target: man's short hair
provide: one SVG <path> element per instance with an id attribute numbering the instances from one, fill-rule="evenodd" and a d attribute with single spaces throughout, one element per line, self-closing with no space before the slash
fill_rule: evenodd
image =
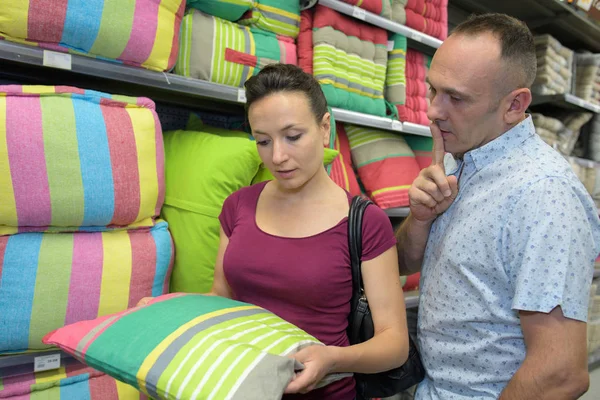
<path id="1" fill-rule="evenodd" d="M 493 35 L 500 41 L 501 47 L 501 58 L 509 64 L 521 70 L 522 74 L 516 74 L 519 78 L 517 83 L 520 87 L 531 88 L 536 76 L 537 68 L 537 62 L 535 45 L 533 36 L 529 28 L 521 21 L 505 14 L 495 13 L 486 13 L 488 14 L 473 15 L 454 29 L 452 33 L 453 35 L 457 34 L 469 36 L 475 36 L 480 34 L 489 33 Z"/>

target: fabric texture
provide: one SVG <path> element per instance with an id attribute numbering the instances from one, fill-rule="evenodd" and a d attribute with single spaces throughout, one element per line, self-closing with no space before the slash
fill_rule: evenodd
<path id="1" fill-rule="evenodd" d="M 286 238 L 264 232 L 256 223 L 256 210 L 258 199 L 267 183 L 263 183 L 241 189 L 227 198 L 220 216 L 221 227 L 230 240 L 223 261 L 224 275 L 237 300 L 255 304 L 271 311 L 317 338 L 326 345 L 349 346 L 346 330 L 352 292 L 352 280 L 348 247 L 347 218 L 343 218 L 338 224 L 323 232 L 305 238 Z M 389 217 L 378 207 L 368 207 L 363 226 L 363 261 L 375 258 L 395 245 L 395 239 Z M 320 400 L 353 400 L 355 396 L 353 379 L 346 379 L 321 390 L 317 390 L 301 396 L 290 396 L 283 399 Z M 352 198 L 348 195 L 349 204 Z"/>
<path id="2" fill-rule="evenodd" d="M 402 136 L 386 131 L 346 124 L 345 129 L 348 135 L 352 155 L 352 159 L 369 197 L 371 197 L 378 206 L 384 209 L 398 207 L 405 207 L 409 205 L 408 190 L 421 171 L 414 154 Z"/>
<path id="3" fill-rule="evenodd" d="M 199 10 L 207 14 L 231 21 L 237 21 L 248 11 L 253 7 L 254 0 L 187 0 L 187 7 Z"/>
<path id="4" fill-rule="evenodd" d="M 554 37 L 547 35 L 539 35 L 534 37 L 536 48 L 538 67 L 538 72 L 534 83 L 532 87 L 532 92 L 541 95 L 550 95 L 567 93 L 571 93 L 571 88 L 573 76 L 572 66 L 575 55 L 573 51 L 561 45 Z"/>
<path id="5" fill-rule="evenodd" d="M 563 157 L 548 146 L 536 135 L 532 121 L 530 117 L 487 145 L 466 153 L 455 171 L 447 170 L 448 174 L 460 176 L 458 197 L 446 212 L 437 218 L 430 232 L 421 275 L 418 333 L 420 349 L 427 375 L 417 392 L 417 399 L 454 399 L 497 398 L 524 360 L 526 352 L 518 311 L 527 311 L 547 313 L 560 305 L 565 318 L 586 321 L 588 313 L 588 300 L 595 258 L 600 251 L 600 223 L 595 205 L 584 187 Z"/>
<path id="6" fill-rule="evenodd" d="M 406 101 L 403 103 L 392 101 L 396 108 L 401 121 L 409 122 L 429 126 L 429 120 L 427 116 L 427 110 L 429 102 L 427 95 L 427 86 L 425 81 L 429 67 L 431 63 L 431 57 L 412 49 L 408 49 L 406 55 L 406 67 L 405 71 L 406 87 Z"/>
<path id="7" fill-rule="evenodd" d="M 100 372 L 72 358 L 63 358 L 61 368 L 57 370 L 0 377 L 0 398 L 6 398 L 12 400 L 31 400 L 38 399 L 61 400 L 148 400 L 147 396 L 130 386 Z"/>
<path id="8" fill-rule="evenodd" d="M 81 322 L 62 328 L 47 335 L 44 342 L 56 345 L 90 365 L 140 390 L 153 399 L 185 398 L 190 399 L 275 399 L 281 397 L 295 370 L 302 369 L 302 365 L 287 356 L 307 346 L 322 344 L 313 337 L 268 311 L 256 306 L 220 297 L 195 294 L 172 294 L 153 298 L 148 305 L 94 320 Z M 322 381 L 321 386 L 340 379 L 341 375 L 330 375 Z"/>
<path id="9" fill-rule="evenodd" d="M 392 11 L 391 0 L 343 0 L 345 3 L 362 8 L 370 12 L 381 16 L 387 19 L 392 19 Z"/>
<path id="10" fill-rule="evenodd" d="M 0 327 L 0 353 L 49 348 L 40 341 L 45 334 L 66 324 L 118 312 L 134 306 L 142 297 L 157 296 L 168 292 L 168 286 L 174 253 L 170 235 L 166 224 L 163 220 L 150 230 L 141 230 L 89 233 L 26 233 L 0 237 Z"/>
<path id="11" fill-rule="evenodd" d="M 297 55 L 296 46 L 292 38 L 281 36 L 256 28 L 247 27 L 194 10 L 190 10 L 183 18 L 181 40 L 181 48 L 177 65 L 174 70 L 176 74 L 232 86 L 242 87 L 246 80 L 257 73 L 266 65 L 276 63 L 297 64 Z"/>
<path id="12" fill-rule="evenodd" d="M 394 106 L 406 104 L 406 70 L 407 42 L 407 38 L 401 34 L 393 33 L 389 33 L 389 39 L 393 44 L 393 48 L 388 54 L 387 75 L 385 85 L 385 99 L 394 105 Z"/>
<path id="13" fill-rule="evenodd" d="M 336 126 L 337 136 L 335 142 L 335 149 L 339 151 L 339 156 L 334 160 L 332 164 L 330 176 L 333 181 L 353 196 L 361 195 L 361 190 L 353 166 L 349 140 L 346 132 L 343 123 L 337 123 Z"/>
<path id="14" fill-rule="evenodd" d="M 383 29 L 356 20 L 318 4 L 314 9 L 303 11 L 301 33 L 297 42 L 300 47 L 299 64 L 307 72 L 311 71 L 308 64 L 312 64 L 312 73 L 319 82 L 330 106 L 381 116 L 386 116 L 386 106 L 383 94 L 387 60 L 387 32 Z"/>
<path id="15" fill-rule="evenodd" d="M 166 162 L 166 192 L 165 205 L 162 210 L 162 217 L 168 222 L 177 253 L 171 283 L 171 291 L 205 293 L 211 290 L 214 272 L 214 265 L 219 244 L 219 216 L 223 202 L 229 195 L 242 187 L 250 185 L 257 173 L 261 164 L 254 141 L 250 140 L 248 133 L 205 126 L 201 131 L 178 131 L 164 132 Z"/>
<path id="16" fill-rule="evenodd" d="M 433 139 L 430 137 L 414 135 L 403 135 L 403 137 L 413 152 L 416 160 L 421 170 L 430 166 L 432 162 Z"/>
<path id="17" fill-rule="evenodd" d="M 185 5 L 185 0 L 60 0 L 53 1 L 31 0 L 4 0 L 0 12 L 0 38 L 20 43 L 37 46 L 51 50 L 79 54 L 141 67 L 157 71 L 170 70 L 175 63 L 179 47 L 179 32 Z"/>
<path id="18" fill-rule="evenodd" d="M 249 25 L 263 30 L 294 39 L 298 36 L 300 19 L 300 2 L 297 0 L 257 0 L 253 2 L 254 6 L 250 10 L 244 14 L 239 22 L 245 25 Z"/>
<path id="19" fill-rule="evenodd" d="M 409 27 L 444 41 L 448 35 L 448 0 L 407 0 L 404 9 L 406 21 L 405 24 Z"/>
<path id="20" fill-rule="evenodd" d="M 82 230 L 95 231 L 116 228 L 153 226 L 152 218 L 159 214 L 164 198 L 164 155 L 161 126 L 152 101 L 145 98 L 132 98 L 61 86 L 13 86 L 0 86 L 0 235 L 32 231 L 71 231 Z"/>

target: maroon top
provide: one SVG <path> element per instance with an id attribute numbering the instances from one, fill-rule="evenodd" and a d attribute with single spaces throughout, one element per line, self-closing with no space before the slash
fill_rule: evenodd
<path id="1" fill-rule="evenodd" d="M 347 233 L 347 217 L 328 230 L 309 237 L 299 238 L 278 237 L 264 232 L 256 224 L 256 211 L 258 199 L 267 182 L 238 190 L 226 199 L 219 219 L 229 242 L 223 261 L 224 274 L 233 294 L 234 299 L 263 307 L 314 336 L 326 345 L 349 346 L 346 330 L 352 292 L 352 281 Z M 369 206 L 363 221 L 363 262 L 375 258 L 396 244 L 392 226 L 386 214 L 379 207 Z M 353 378 L 347 378 L 305 395 L 285 395 L 284 399 L 354 400 L 355 394 Z"/>

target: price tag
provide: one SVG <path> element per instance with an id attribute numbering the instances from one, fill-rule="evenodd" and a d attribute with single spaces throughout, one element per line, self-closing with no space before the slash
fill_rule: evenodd
<path id="1" fill-rule="evenodd" d="M 359 7 L 354 6 L 353 13 L 352 11 L 352 16 L 357 19 L 363 20 L 363 22 L 366 18 L 366 11 L 363 9 Z"/>
<path id="2" fill-rule="evenodd" d="M 246 96 L 245 89 L 241 88 L 239 89 L 238 90 L 237 97 L 237 101 L 241 103 L 246 103 Z"/>
<path id="3" fill-rule="evenodd" d="M 43 65 L 45 66 L 63 69 L 67 70 L 71 70 L 71 55 L 69 54 L 62 53 L 46 50 L 44 50 L 43 55 Z"/>
<path id="4" fill-rule="evenodd" d="M 395 131 L 402 131 L 402 123 L 400 122 L 401 121 L 393 120 L 391 125 L 391 129 Z"/>
<path id="5" fill-rule="evenodd" d="M 57 354 L 53 354 L 35 357 L 34 360 L 34 372 L 39 372 L 57 369 L 60 369 L 61 359 L 60 353 L 55 353 Z"/>
<path id="6" fill-rule="evenodd" d="M 387 42 L 387 48 L 388 52 L 390 52 L 394 50 L 394 48 L 395 42 L 390 40 L 390 41 Z"/>
<path id="7" fill-rule="evenodd" d="M 411 37 L 412 39 L 413 40 L 421 43 L 423 40 L 423 35 L 422 35 L 418 33 L 413 33 Z"/>

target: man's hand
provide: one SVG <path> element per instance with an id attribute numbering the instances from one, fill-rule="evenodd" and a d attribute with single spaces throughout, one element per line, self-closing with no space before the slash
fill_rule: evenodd
<path id="1" fill-rule="evenodd" d="M 432 164 L 428 167 L 423 169 L 409 190 L 410 211 L 414 219 L 427 223 L 432 222 L 440 214 L 446 211 L 454 201 L 458 193 L 458 182 L 455 176 L 446 176 L 444 164 L 444 159 L 445 151 L 443 138 L 438 128 L 432 123 L 431 130 L 433 141 L 433 151 Z"/>

